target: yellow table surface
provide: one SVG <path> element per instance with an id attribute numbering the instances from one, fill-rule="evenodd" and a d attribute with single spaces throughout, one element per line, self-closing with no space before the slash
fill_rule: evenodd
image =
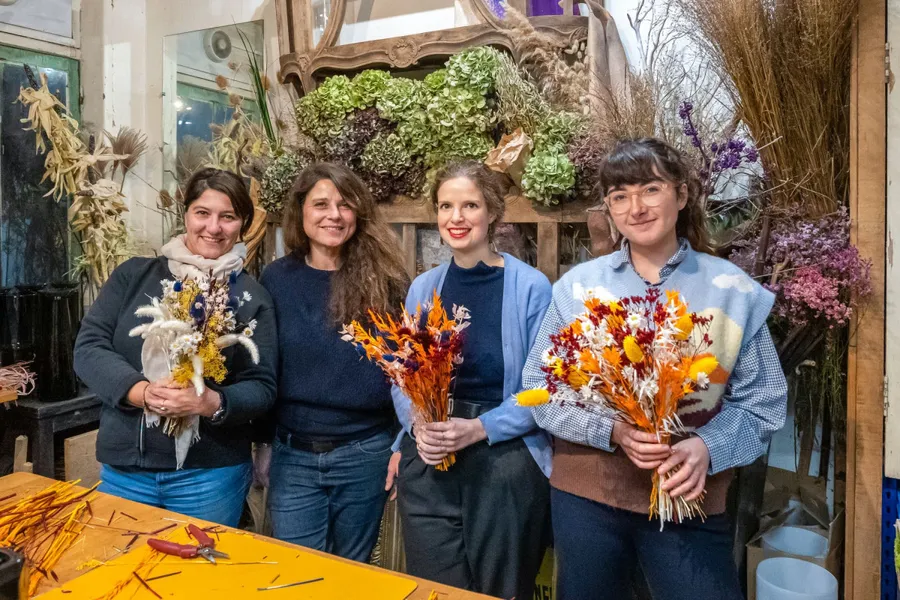
<path id="1" fill-rule="evenodd" d="M 151 581 L 150 586 L 164 598 L 243 598 L 256 595 L 263 599 L 300 598 L 311 600 L 426 600 L 432 590 L 437 591 L 439 600 L 477 600 L 489 597 L 343 559 L 262 536 L 222 527 L 216 547 L 231 556 L 215 567 L 204 559 L 185 559 L 157 554 L 148 564 L 157 563 L 148 577 L 181 571 L 178 575 Z M 97 492 L 91 504 L 95 518 L 88 524 L 79 540 L 64 555 L 54 571 L 60 581 L 44 580 L 39 591 L 42 598 L 71 600 L 100 598 L 118 582 L 128 577 L 152 551 L 146 543 L 149 535 L 141 535 L 127 554 L 120 554 L 115 548 L 123 548 L 131 538 L 125 531 L 152 532 L 173 523 L 178 525 L 155 536 L 183 543 L 191 542 L 184 528 L 187 521 L 206 528 L 210 523 Z M 0 479 L 0 497 L 13 493 L 20 497 L 42 490 L 53 480 L 27 473 L 17 473 Z M 133 578 L 120 598 L 153 599 L 154 595 Z M 257 588 L 270 586 L 277 575 L 276 585 L 323 577 L 323 581 L 284 589 L 259 592 Z M 94 558 L 108 563 L 90 571 L 77 571 L 78 567 Z M 276 565 L 233 565 L 224 563 L 257 561 L 278 562 Z M 112 528 L 105 527 L 114 510 Z M 123 512 L 137 520 L 123 516 Z"/>

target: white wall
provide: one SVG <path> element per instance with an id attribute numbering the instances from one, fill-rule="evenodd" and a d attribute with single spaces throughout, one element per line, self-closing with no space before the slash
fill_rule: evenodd
<path id="1" fill-rule="evenodd" d="M 163 40 L 166 36 L 249 21 L 263 20 L 268 75 L 274 82 L 279 58 L 274 0 L 103 0 L 82 0 L 82 78 L 84 93 L 84 119 L 114 133 L 121 126 L 135 127 L 147 134 L 150 148 L 134 173 L 158 189 L 162 186 L 163 153 L 166 149 L 163 143 Z M 157 193 L 134 177 L 124 189 L 129 209 L 129 223 L 154 249 L 163 243 L 162 220 L 155 210 Z"/>

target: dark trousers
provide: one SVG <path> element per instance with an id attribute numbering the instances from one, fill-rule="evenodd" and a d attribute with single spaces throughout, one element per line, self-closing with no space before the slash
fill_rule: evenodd
<path id="1" fill-rule="evenodd" d="M 507 599 L 532 600 L 535 580 L 547 543 L 549 507 L 549 484 L 522 440 L 518 439 L 490 446 L 484 441 L 456 453 L 456 462 L 446 473 L 424 464 L 418 455 L 415 443 L 409 436 L 405 436 L 401 446 L 398 498 L 409 574 L 449 585 Z"/>
<path id="2" fill-rule="evenodd" d="M 743 598 L 732 554 L 732 540 L 728 520 L 725 514 L 707 517 L 705 523 L 696 518 L 681 524 L 668 523 L 660 533 L 658 519 L 651 520 L 645 515 L 615 508 L 552 488 L 551 493 L 552 518 L 558 573 L 557 600 L 619 600 L 631 598 L 636 566 L 643 570 L 650 592 L 655 600 L 739 600 Z"/>

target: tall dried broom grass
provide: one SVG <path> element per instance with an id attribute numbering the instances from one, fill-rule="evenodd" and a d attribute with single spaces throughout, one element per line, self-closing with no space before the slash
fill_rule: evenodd
<path id="1" fill-rule="evenodd" d="M 687 15 L 697 26 L 696 41 L 705 45 L 720 70 L 727 75 L 738 116 L 747 126 L 761 151 L 761 159 L 770 183 L 772 207 L 784 209 L 797 204 L 808 218 L 830 213 L 846 200 L 849 186 L 849 121 L 848 117 L 851 38 L 857 0 L 677 0 Z"/>

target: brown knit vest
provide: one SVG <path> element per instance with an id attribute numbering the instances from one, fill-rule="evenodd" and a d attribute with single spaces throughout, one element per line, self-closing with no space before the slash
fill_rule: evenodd
<path id="1" fill-rule="evenodd" d="M 641 469 L 634 465 L 621 448 L 612 453 L 586 446 L 571 443 L 555 437 L 552 472 L 550 484 L 557 489 L 610 506 L 638 513 L 648 514 L 652 481 L 652 471 Z M 706 495 L 702 506 L 707 516 L 725 512 L 727 491 L 733 475 L 732 469 L 706 478 Z"/>

